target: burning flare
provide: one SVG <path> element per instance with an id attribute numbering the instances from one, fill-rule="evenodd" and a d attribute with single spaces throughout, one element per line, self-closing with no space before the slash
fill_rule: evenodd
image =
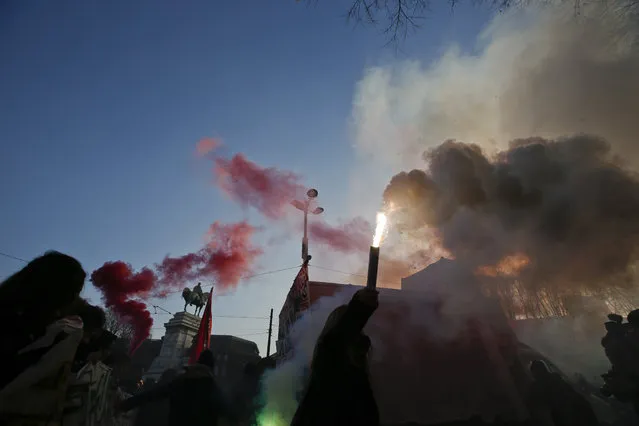
<path id="1" fill-rule="evenodd" d="M 502 276 L 509 277 L 513 277 L 518 276 L 522 269 L 530 264 L 530 259 L 525 254 L 519 253 L 518 254 L 507 256 L 503 258 L 495 266 L 481 266 L 477 269 L 476 274 L 492 277 Z"/>
<path id="2" fill-rule="evenodd" d="M 379 247 L 385 231 L 387 222 L 387 216 L 383 213 L 377 213 L 376 226 L 372 246 L 375 247 Z"/>

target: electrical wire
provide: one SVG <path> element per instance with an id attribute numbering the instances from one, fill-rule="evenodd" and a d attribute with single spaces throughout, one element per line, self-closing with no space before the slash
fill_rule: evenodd
<path id="1" fill-rule="evenodd" d="M 366 278 L 367 276 L 363 274 L 359 274 L 351 273 L 343 271 L 325 267 L 320 266 L 312 264 L 309 264 L 309 267 L 315 268 L 328 271 L 344 274 L 345 275 L 354 276 Z"/>
<path id="2" fill-rule="evenodd" d="M 243 315 L 245 316 L 239 315 L 212 315 L 212 317 L 217 318 L 222 318 L 245 319 L 255 319 L 266 320 L 270 318 L 267 316 L 253 316 Z M 156 305 L 151 305 L 156 311 L 154 314 L 162 314 L 157 312 L 157 308 L 158 309 L 162 310 L 164 314 L 173 315 L 173 313 L 160 306 Z"/>
<path id="3" fill-rule="evenodd" d="M 0 256 L 11 259 L 19 261 L 26 263 L 28 263 L 28 261 L 22 258 L 15 256 L 2 252 L 0 252 Z"/>
<path id="4" fill-rule="evenodd" d="M 301 267 L 301 265 L 296 265 L 296 266 L 285 268 L 274 270 L 267 271 L 260 273 L 245 276 L 240 278 L 242 280 L 246 280 L 262 276 L 273 274 L 290 270 L 296 269 Z M 184 290 L 172 290 L 174 291 L 169 291 L 164 294 L 173 294 L 180 293 Z M 211 288 L 215 286 L 215 284 L 207 284 L 202 287 L 207 288 Z"/>

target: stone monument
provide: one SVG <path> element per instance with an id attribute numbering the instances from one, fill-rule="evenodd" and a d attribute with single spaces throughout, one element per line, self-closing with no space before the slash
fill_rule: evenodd
<path id="1" fill-rule="evenodd" d="M 177 312 L 170 321 L 164 324 L 166 331 L 162 343 L 159 355 L 153 361 L 149 369 L 144 376 L 144 380 L 153 379 L 158 381 L 162 373 L 169 368 L 180 368 L 188 363 L 188 354 L 187 350 L 191 347 L 194 337 L 197 333 L 199 328 L 201 318 L 187 312 Z"/>

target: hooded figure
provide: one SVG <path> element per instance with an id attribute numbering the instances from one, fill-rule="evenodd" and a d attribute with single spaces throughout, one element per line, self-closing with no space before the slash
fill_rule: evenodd
<path id="1" fill-rule="evenodd" d="M 201 353 L 197 364 L 188 367 L 185 373 L 164 384 L 159 384 L 150 389 L 132 397 L 123 402 L 120 407 L 120 411 L 128 411 L 151 402 L 166 398 L 169 400 L 168 426 L 174 426 L 188 425 L 193 426 L 217 426 L 219 416 L 232 417 L 228 405 L 225 401 L 221 391 L 215 382 L 213 370 L 214 366 L 214 358 L 211 350 L 206 350 Z"/>
<path id="2" fill-rule="evenodd" d="M 356 292 L 349 304 L 338 307 L 329 316 L 316 345 L 311 367 L 310 379 L 307 388 L 290 426 L 379 426 L 378 408 L 370 384 L 368 372 L 368 354 L 371 345 L 370 340 L 362 331 L 368 320 L 378 306 L 378 295 L 377 291 L 364 288 Z"/>

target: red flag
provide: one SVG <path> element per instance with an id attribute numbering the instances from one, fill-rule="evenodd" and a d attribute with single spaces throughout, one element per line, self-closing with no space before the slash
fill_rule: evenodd
<path id="1" fill-rule="evenodd" d="M 195 343 L 193 347 L 189 361 L 189 365 L 192 365 L 196 363 L 201 353 L 210 347 L 210 340 L 212 325 L 212 318 L 211 309 L 213 288 L 209 294 L 207 302 L 195 340 Z"/>

